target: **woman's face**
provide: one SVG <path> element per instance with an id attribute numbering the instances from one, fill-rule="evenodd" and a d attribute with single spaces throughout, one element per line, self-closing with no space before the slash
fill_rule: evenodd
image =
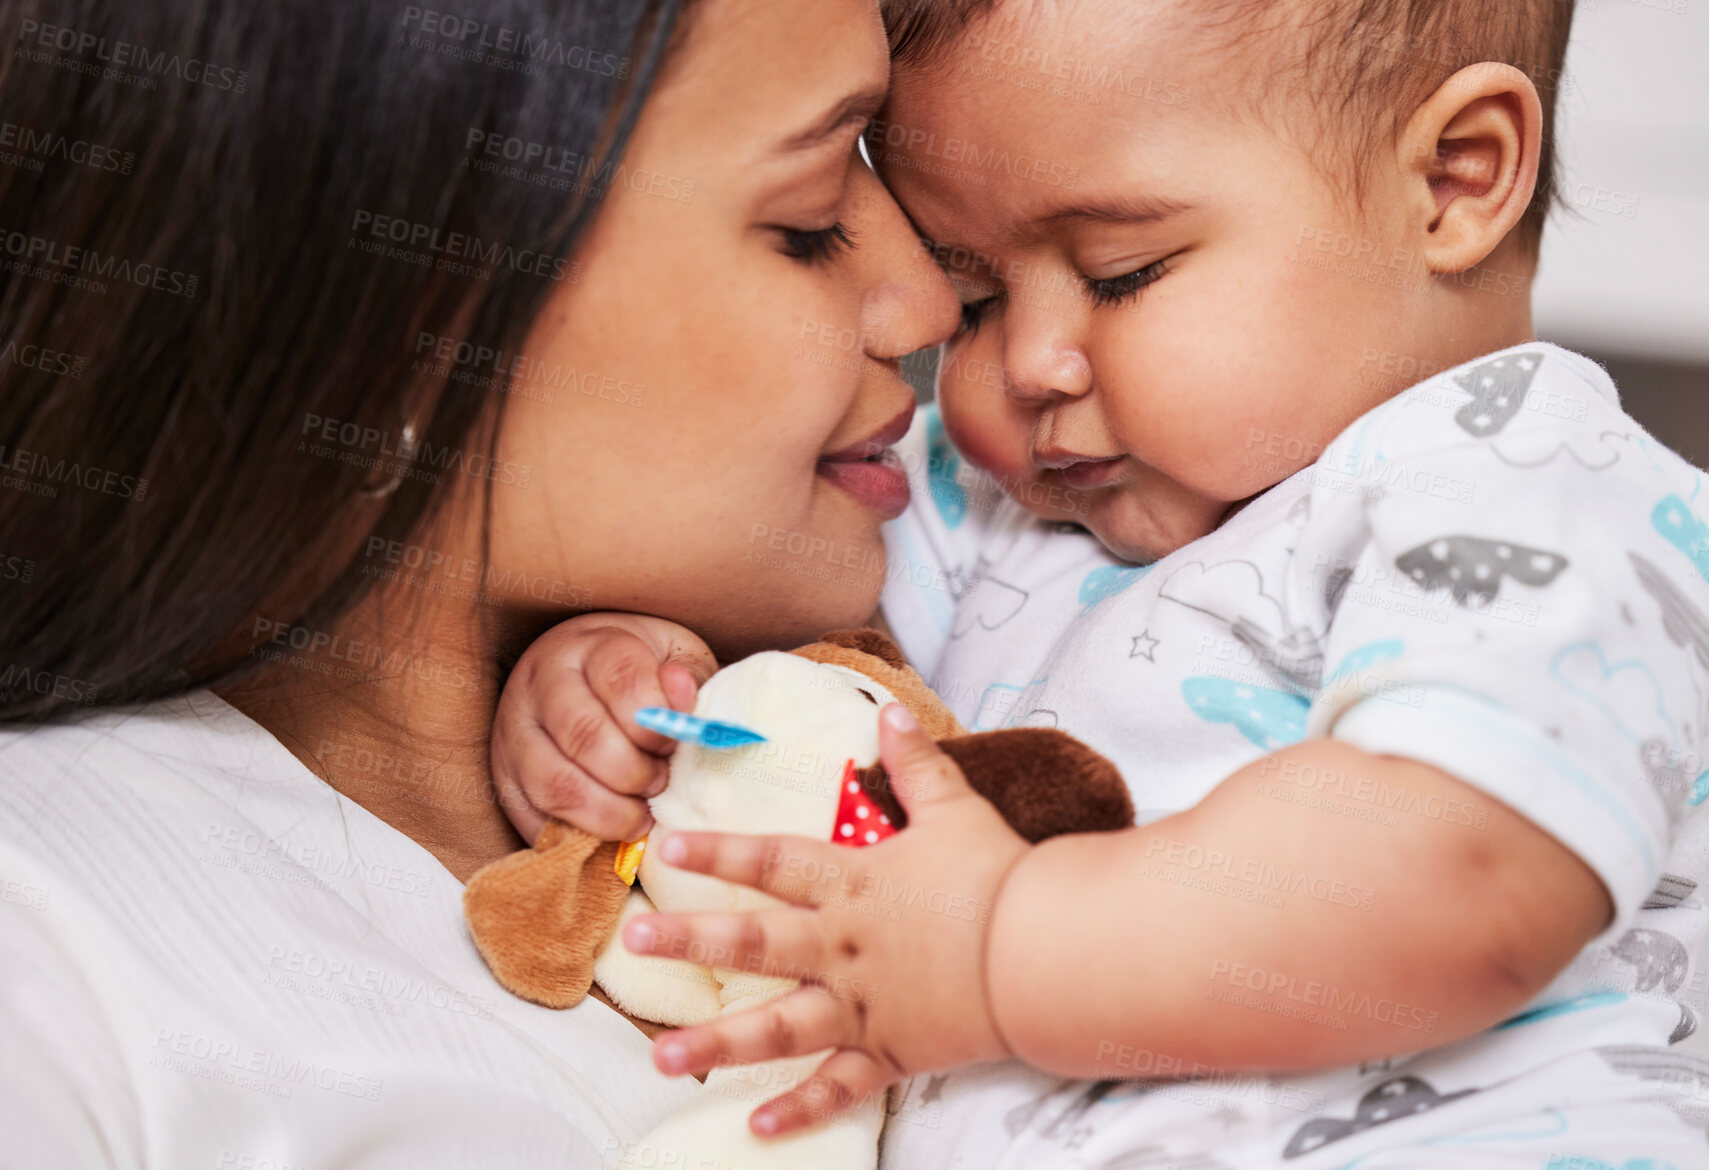
<path id="1" fill-rule="evenodd" d="M 856 152 L 859 131 L 883 98 L 889 74 L 886 46 L 874 0 L 701 0 L 686 39 L 644 110 L 598 219 L 576 256 L 580 273 L 550 300 L 526 341 L 524 368 L 535 373 L 507 403 L 499 455 L 532 470 L 526 486 L 494 484 L 493 565 L 499 579 L 558 581 L 576 592 L 578 607 L 649 612 L 689 625 L 725 657 L 813 638 L 827 629 L 866 620 L 875 608 L 885 571 L 879 525 L 902 508 L 907 487 L 896 467 L 869 458 L 905 430 L 915 399 L 899 370 L 899 357 L 948 337 L 959 319 L 957 300 L 902 215 Z"/>

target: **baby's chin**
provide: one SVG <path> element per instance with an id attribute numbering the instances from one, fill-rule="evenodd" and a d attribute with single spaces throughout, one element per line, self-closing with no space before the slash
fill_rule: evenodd
<path id="1" fill-rule="evenodd" d="M 1136 565 L 1155 562 L 1215 530 L 1231 512 L 1232 504 L 1190 496 L 1177 492 L 1142 492 L 1113 488 L 1094 493 L 1082 523 L 1116 558 Z"/>
<path id="2" fill-rule="evenodd" d="M 1004 492 L 1034 516 L 1044 521 L 1073 523 L 1089 531 L 1115 557 L 1133 564 L 1149 564 L 1216 530 L 1236 505 L 1194 496 L 1176 484 L 1139 486 L 1131 484 L 1088 492 L 1065 488 L 1054 474 L 1021 473 L 1000 479 Z"/>

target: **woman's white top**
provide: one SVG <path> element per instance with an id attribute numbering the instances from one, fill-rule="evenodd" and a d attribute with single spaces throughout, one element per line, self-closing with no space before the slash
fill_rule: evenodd
<path id="1" fill-rule="evenodd" d="M 591 999 L 571 1011 L 550 1011 L 510 997 L 486 970 L 463 924 L 462 885 L 423 847 L 322 783 L 262 727 L 208 691 L 42 726 L 0 725 L 0 1166 L 47 1170 L 116 1166 L 187 1170 L 285 1170 L 289 1168 L 585 1167 L 603 1165 L 699 1089 L 692 1079 L 667 1080 L 652 1069 L 648 1039 L 608 1007 Z"/>

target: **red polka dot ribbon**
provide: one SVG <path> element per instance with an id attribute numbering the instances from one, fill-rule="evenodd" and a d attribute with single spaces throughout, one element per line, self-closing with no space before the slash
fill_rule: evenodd
<path id="1" fill-rule="evenodd" d="M 862 787 L 854 761 L 850 759 L 846 762 L 841 783 L 838 809 L 832 833 L 832 842 L 839 844 L 858 847 L 874 844 L 898 832 L 889 818 L 874 805 Z"/>

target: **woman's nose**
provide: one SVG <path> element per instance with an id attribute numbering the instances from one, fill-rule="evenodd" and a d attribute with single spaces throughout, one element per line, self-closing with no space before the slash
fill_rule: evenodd
<path id="1" fill-rule="evenodd" d="M 862 335 L 869 355 L 885 362 L 943 342 L 953 335 L 960 322 L 960 303 L 951 284 L 926 250 L 899 207 L 865 166 L 855 180 L 858 186 L 857 258 L 866 284 L 862 308 Z"/>

